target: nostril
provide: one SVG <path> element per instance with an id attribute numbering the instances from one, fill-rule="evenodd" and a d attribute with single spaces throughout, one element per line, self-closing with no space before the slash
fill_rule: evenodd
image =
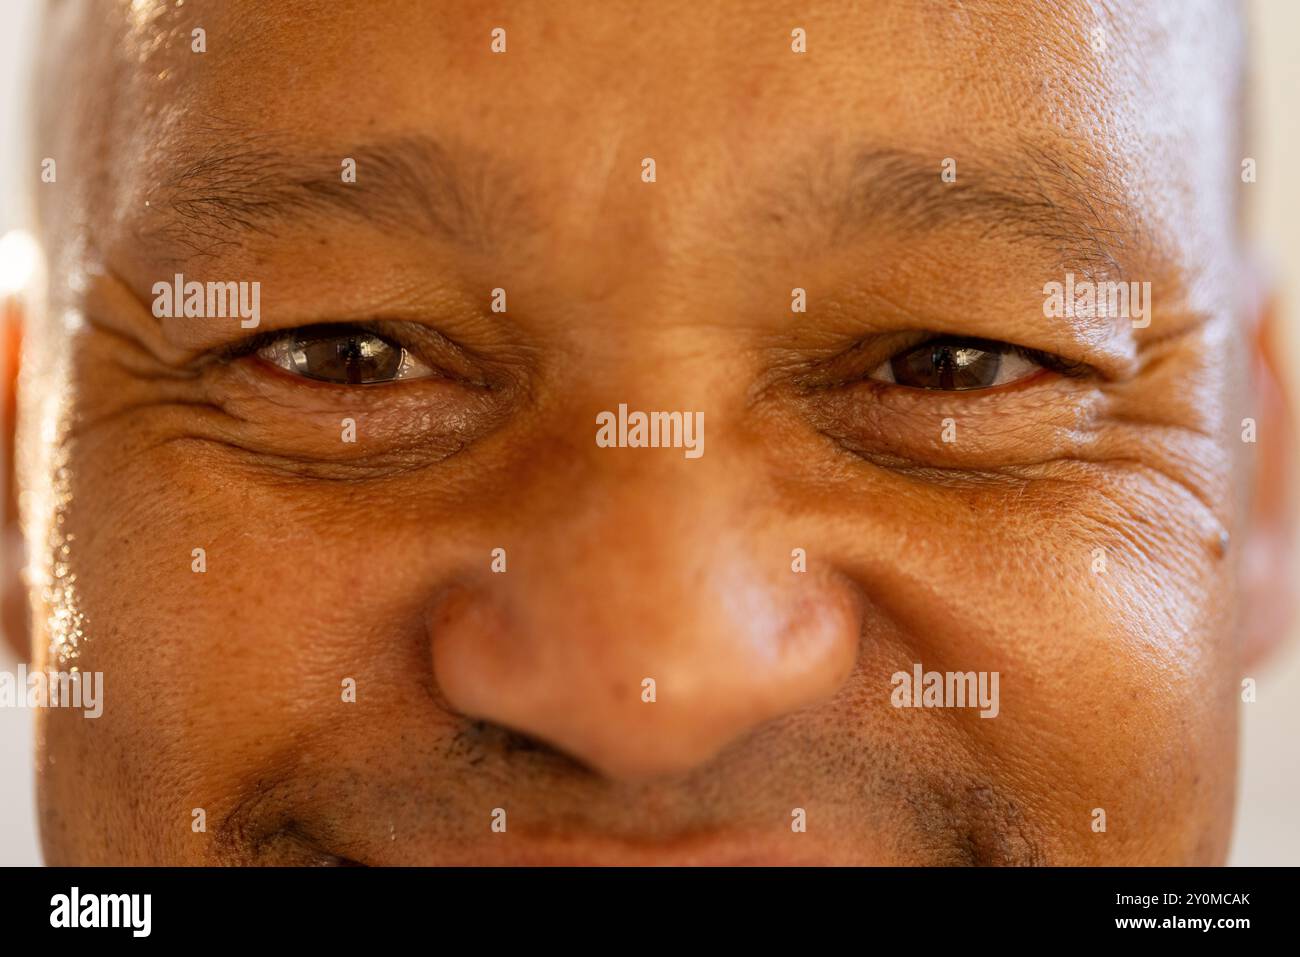
<path id="1" fill-rule="evenodd" d="M 485 728 L 490 727 L 499 738 L 499 747 L 507 753 L 520 751 L 524 752 L 541 751 L 554 751 L 551 747 L 543 742 L 526 734 L 502 727 L 490 726 L 485 722 L 477 722 Z"/>
<path id="2" fill-rule="evenodd" d="M 508 757 L 520 753 L 527 753 L 538 758 L 576 766 L 576 762 L 566 754 L 540 739 L 482 719 L 465 718 L 454 734 L 447 756 L 455 756 L 473 765 L 477 765 L 489 757 Z"/>

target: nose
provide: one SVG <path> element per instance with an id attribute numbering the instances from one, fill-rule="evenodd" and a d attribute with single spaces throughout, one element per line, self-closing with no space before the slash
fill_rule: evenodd
<path id="1" fill-rule="evenodd" d="M 740 531 L 747 526 L 724 506 L 705 509 L 633 486 L 609 500 L 599 516 L 570 517 L 562 527 L 533 528 L 532 536 L 509 551 L 506 574 L 487 574 L 444 592 L 430 613 L 434 672 L 446 698 L 456 710 L 540 739 L 611 779 L 642 779 L 684 773 L 702 764 L 753 729 L 832 695 L 850 674 L 856 661 L 861 611 L 853 586 L 831 574 L 793 570 L 792 550 L 803 545 L 790 530 Z"/>

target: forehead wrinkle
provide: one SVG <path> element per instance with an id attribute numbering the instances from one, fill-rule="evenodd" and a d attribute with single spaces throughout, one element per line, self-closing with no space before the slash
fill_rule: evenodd
<path id="1" fill-rule="evenodd" d="M 506 225 L 520 227 L 524 218 L 522 200 L 493 163 L 464 149 L 449 147 L 426 135 L 413 134 L 336 150 L 295 148 L 289 133 L 230 130 L 226 124 L 206 125 L 186 125 L 186 142 L 174 171 L 151 193 L 147 212 L 133 232 L 137 238 L 166 250 L 172 244 L 198 256 L 211 255 L 256 235 L 275 236 L 290 228 L 302 228 L 340 218 L 390 231 L 396 230 L 481 251 L 507 234 Z M 343 158 L 356 160 L 356 182 L 342 181 Z"/>
<path id="2" fill-rule="evenodd" d="M 1056 152 L 1034 142 L 1022 141 L 1006 152 L 999 165 L 958 152 L 955 183 L 941 180 L 940 155 L 908 149 L 867 145 L 844 157 L 831 150 L 797 168 L 792 191 L 785 193 L 767 219 L 782 228 L 793 219 L 813 220 L 834 247 L 845 244 L 867 232 L 882 231 L 923 235 L 943 229 L 973 229 L 979 239 L 1004 239 L 1056 257 L 1062 267 L 1092 276 L 1124 276 L 1155 246 L 1138 210 L 1129 206 L 1102 162 L 1091 163 L 1075 156 L 1068 146 Z M 803 206 L 797 210 L 790 205 L 791 198 Z"/>

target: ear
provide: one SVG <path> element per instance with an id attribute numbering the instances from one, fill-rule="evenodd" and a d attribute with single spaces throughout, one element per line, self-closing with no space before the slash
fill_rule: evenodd
<path id="1" fill-rule="evenodd" d="M 20 661 L 26 661 L 30 651 L 30 631 L 27 616 L 27 591 L 22 580 L 22 571 L 26 563 L 26 549 L 18 523 L 18 502 L 17 477 L 14 471 L 14 434 L 17 428 L 18 356 L 22 338 L 22 308 L 16 295 L 0 296 L 0 631 Z"/>
<path id="2" fill-rule="evenodd" d="M 1256 443 L 1246 447 L 1254 457 L 1253 487 L 1240 564 L 1242 609 L 1241 658 L 1244 667 L 1258 665 L 1289 635 L 1294 624 L 1296 605 L 1294 594 L 1296 586 L 1295 543 L 1296 520 L 1295 423 L 1284 382 L 1277 371 L 1285 365 L 1282 359 L 1276 298 L 1270 293 L 1257 298 L 1257 316 L 1248 318 L 1244 328 L 1252 330 L 1251 358 L 1252 378 L 1246 414 L 1256 420 Z"/>
<path id="3" fill-rule="evenodd" d="M 0 300 L 0 633 L 21 661 L 27 661 L 30 651 L 29 606 L 22 571 L 26 564 L 25 545 L 19 526 L 15 464 L 16 398 L 22 324 L 20 300 L 18 296 L 2 296 Z"/>

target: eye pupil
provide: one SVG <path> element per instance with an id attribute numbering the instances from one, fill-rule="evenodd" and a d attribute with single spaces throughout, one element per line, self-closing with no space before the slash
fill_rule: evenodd
<path id="1" fill-rule="evenodd" d="M 295 372 L 305 377 L 335 383 L 357 385 L 391 381 L 397 373 L 402 359 L 402 349 L 373 334 L 360 331 L 329 334 L 320 333 L 300 336 L 295 339 L 291 355 Z"/>
<path id="2" fill-rule="evenodd" d="M 892 357 L 890 363 L 895 382 L 908 387 L 954 391 L 989 387 L 996 381 L 1002 358 L 1001 353 L 994 344 L 980 344 L 960 340 L 942 339 L 926 343 Z"/>

